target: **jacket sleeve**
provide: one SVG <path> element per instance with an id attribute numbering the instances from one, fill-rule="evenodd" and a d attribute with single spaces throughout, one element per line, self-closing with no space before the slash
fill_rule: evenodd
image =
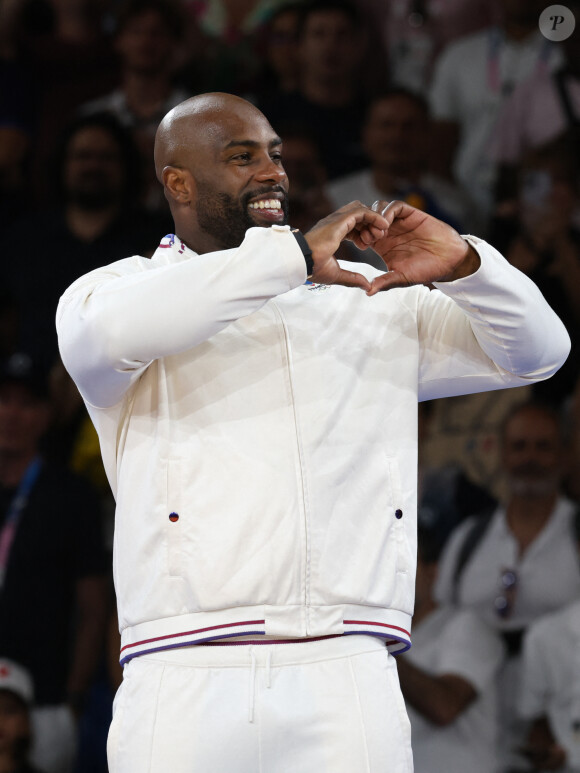
<path id="1" fill-rule="evenodd" d="M 288 228 L 274 227 L 268 229 L 255 227 L 248 230 L 241 246 L 236 249 L 195 255 L 173 264 L 163 265 L 144 259 L 128 259 L 94 271 L 82 277 L 69 287 L 59 302 L 56 320 L 60 351 L 63 362 L 86 401 L 99 409 L 115 405 L 148 365 L 156 359 L 187 350 L 206 340 L 232 322 L 257 310 L 272 297 L 286 292 L 306 281 L 306 268 L 302 252 Z"/>
<path id="2" fill-rule="evenodd" d="M 473 275 L 451 282 L 436 283 L 436 291 L 422 293 L 418 311 L 419 338 L 421 343 L 419 383 L 419 399 L 424 400 L 523 385 L 546 379 L 555 373 L 565 361 L 570 351 L 570 338 L 562 322 L 545 300 L 536 285 L 526 276 L 514 267 L 494 248 L 482 240 L 469 236 L 468 240 L 481 256 L 481 266 Z"/>

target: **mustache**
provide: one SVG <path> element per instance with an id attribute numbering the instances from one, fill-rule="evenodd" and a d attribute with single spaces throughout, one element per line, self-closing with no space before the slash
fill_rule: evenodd
<path id="1" fill-rule="evenodd" d="M 259 189 L 255 189 L 246 193 L 243 197 L 244 205 L 247 205 L 253 198 L 274 193 L 282 194 L 282 201 L 283 203 L 287 201 L 287 192 L 281 185 L 277 185 L 273 186 L 265 186 Z"/>

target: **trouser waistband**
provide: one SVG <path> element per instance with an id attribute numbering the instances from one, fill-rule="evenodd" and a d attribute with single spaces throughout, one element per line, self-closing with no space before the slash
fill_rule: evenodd
<path id="1" fill-rule="evenodd" d="M 290 665 L 329 660 L 385 649 L 384 639 L 370 635 L 346 635 L 310 641 L 306 639 L 291 643 L 253 644 L 238 643 L 230 645 L 194 645 L 142 655 L 138 659 L 194 667 L 243 667 L 255 663 L 256 667 Z"/>

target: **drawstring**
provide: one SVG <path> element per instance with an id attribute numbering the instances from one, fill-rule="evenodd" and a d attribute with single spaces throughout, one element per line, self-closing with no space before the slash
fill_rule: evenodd
<path id="1" fill-rule="evenodd" d="M 271 689 L 271 671 L 272 649 L 269 647 L 268 651 L 266 667 L 266 688 Z"/>
<path id="2" fill-rule="evenodd" d="M 256 657 L 252 648 L 250 648 L 251 666 L 250 673 L 248 715 L 248 719 L 251 724 L 254 720 L 255 693 L 256 689 Z M 265 681 L 266 688 L 271 689 L 271 672 L 272 648 L 268 648 L 266 664 Z"/>
<path id="3" fill-rule="evenodd" d="M 252 723 L 254 719 L 255 686 L 256 664 L 256 659 L 254 653 L 252 649 L 250 649 L 251 663 L 250 681 L 249 690 L 249 722 Z"/>

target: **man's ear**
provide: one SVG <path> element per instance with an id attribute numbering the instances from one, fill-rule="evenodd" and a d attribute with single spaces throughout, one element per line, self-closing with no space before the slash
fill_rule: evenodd
<path id="1" fill-rule="evenodd" d="M 186 170 L 172 166 L 167 166 L 163 169 L 162 176 L 162 180 L 165 190 L 167 198 L 179 204 L 189 204 L 194 197 L 195 187 L 195 183 L 191 174 Z"/>

